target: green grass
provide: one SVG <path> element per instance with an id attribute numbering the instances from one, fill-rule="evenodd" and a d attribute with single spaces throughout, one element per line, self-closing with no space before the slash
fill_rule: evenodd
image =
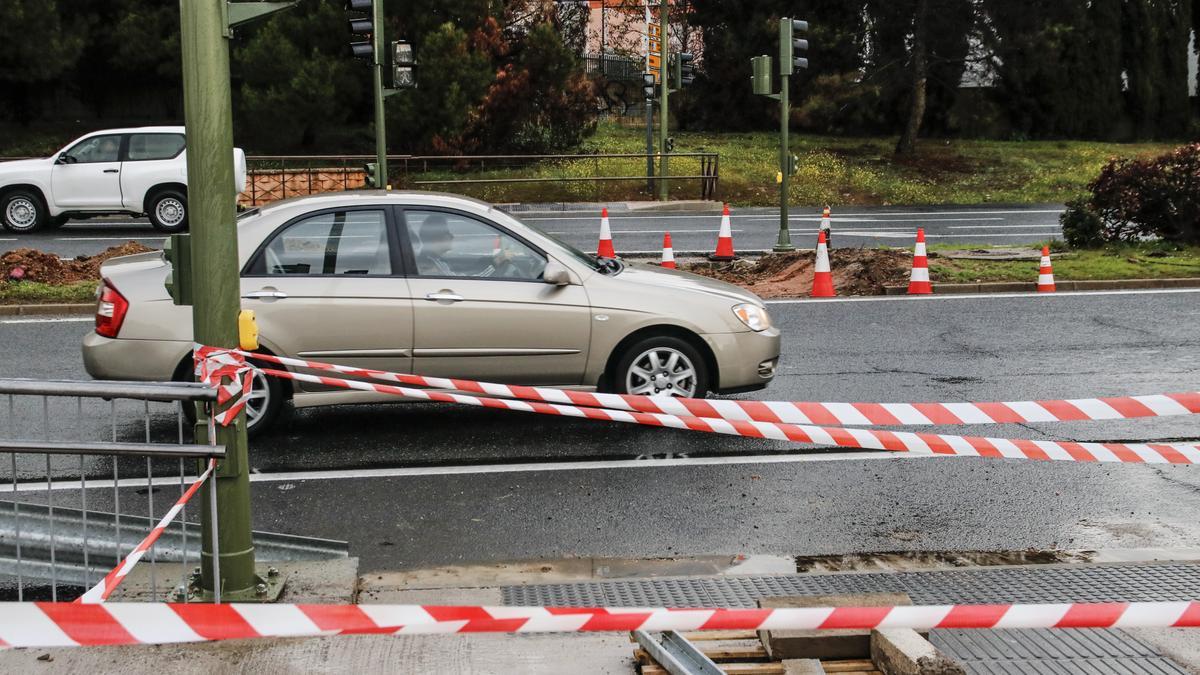
<path id="1" fill-rule="evenodd" d="M 1056 256 L 1053 260 L 1053 271 L 1057 281 L 1175 278 L 1200 278 L 1200 247 L 1180 247 L 1156 243 L 1148 244 L 1115 246 L 1102 249 L 1073 251 Z M 933 256 L 930 260 L 931 277 L 938 282 L 962 283 L 1036 280 L 1038 272 L 1039 261 L 989 261 L 952 259 Z"/>
<path id="2" fill-rule="evenodd" d="M 55 285 L 27 281 L 18 283 L 10 282 L 0 283 L 0 305 L 33 304 L 59 304 L 90 303 L 95 301 L 95 292 L 98 281 L 81 281 L 63 285 Z"/>
<path id="3" fill-rule="evenodd" d="M 856 138 L 792 135 L 792 151 L 800 157 L 800 170 L 790 183 L 790 202 L 799 205 L 848 205 L 1018 203 L 1060 203 L 1080 195 L 1106 162 L 1113 157 L 1159 154 L 1174 146 L 1160 143 L 1123 144 L 1074 141 L 1005 141 L 926 139 L 919 143 L 916 157 L 898 160 L 892 153 L 895 138 Z M 709 133 L 675 132 L 676 152 L 716 152 L 719 156 L 719 198 L 737 205 L 771 206 L 777 203 L 778 136 L 773 133 Z M 463 192 L 492 202 L 587 201 L 614 201 L 652 198 L 641 181 L 601 183 L 498 184 L 470 186 L 429 186 Z M 644 158 L 565 161 L 494 170 L 457 173 L 446 170 L 411 176 L 414 180 L 442 178 L 572 177 L 604 175 L 636 176 L 645 174 Z M 644 153 L 644 129 L 605 123 L 582 145 L 581 153 Z M 693 175 L 699 172 L 697 159 L 677 158 L 671 162 L 671 175 Z M 698 198 L 698 182 L 689 180 L 672 185 L 672 198 Z"/>

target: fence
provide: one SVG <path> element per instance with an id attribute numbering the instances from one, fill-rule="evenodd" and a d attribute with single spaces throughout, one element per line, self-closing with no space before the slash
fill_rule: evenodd
<path id="1" fill-rule="evenodd" d="M 181 497 L 200 471 L 198 460 L 223 458 L 224 447 L 189 443 L 190 428 L 182 406 L 215 401 L 215 391 L 198 385 L 179 383 L 84 382 L 0 379 L 0 395 L 7 397 L 0 440 L 0 455 L 10 455 L 0 470 L 12 501 L 0 501 L 0 580 L 0 595 L 22 600 L 29 596 L 56 600 L 78 594 L 100 580 L 136 547 L 177 500 L 157 498 L 155 493 L 177 483 Z M 176 562 L 185 570 L 190 561 L 199 561 L 199 526 L 187 524 L 185 505 L 179 519 L 149 551 L 151 593 L 158 597 L 158 562 Z M 213 525 L 216 530 L 215 501 L 203 506 L 213 509 Z M 187 589 L 189 581 L 184 578 L 177 589 Z M 177 592 L 177 597 L 186 600 L 189 595 Z"/>

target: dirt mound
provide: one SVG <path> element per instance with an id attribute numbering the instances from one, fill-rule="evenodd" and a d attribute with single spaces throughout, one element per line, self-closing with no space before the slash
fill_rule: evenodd
<path id="1" fill-rule="evenodd" d="M 811 293 L 815 254 L 811 252 L 796 252 L 784 254 L 771 254 L 763 257 L 756 262 L 740 260 L 721 265 L 706 263 L 689 263 L 681 266 L 688 271 L 739 285 L 765 298 L 804 297 Z M 876 295 L 884 293 L 884 285 L 906 284 L 911 268 L 911 253 L 897 250 L 863 249 L 834 249 L 830 254 L 834 285 L 838 295 Z"/>
<path id="2" fill-rule="evenodd" d="M 63 260 L 56 255 L 28 248 L 16 249 L 0 254 L 0 279 L 6 280 L 17 278 L 24 280 L 59 285 L 98 279 L 101 264 L 111 258 L 145 252 L 154 250 L 133 241 L 112 247 L 94 256 L 81 256 L 68 260 Z"/>

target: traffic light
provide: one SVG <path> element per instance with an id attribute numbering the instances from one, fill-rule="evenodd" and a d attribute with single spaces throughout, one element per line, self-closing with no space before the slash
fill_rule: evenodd
<path id="1" fill-rule="evenodd" d="M 646 72 L 648 73 L 643 73 L 643 89 L 644 99 L 651 100 L 655 98 L 656 88 L 656 78 L 654 74 Z"/>
<path id="2" fill-rule="evenodd" d="M 772 68 L 771 57 L 764 55 L 752 57 L 752 90 L 754 94 L 771 96 L 772 92 L 771 73 Z"/>
<path id="3" fill-rule="evenodd" d="M 793 176 L 797 175 L 799 171 L 800 161 L 798 156 L 794 154 L 791 154 L 788 159 L 788 164 L 789 174 Z"/>
<path id="4" fill-rule="evenodd" d="M 673 153 L 675 148 L 675 139 L 672 137 L 668 137 L 666 141 L 666 151 L 669 153 Z"/>
<path id="5" fill-rule="evenodd" d="M 164 285 L 174 305 L 191 305 L 193 296 L 192 290 L 191 267 L 190 235 L 185 233 L 171 235 L 166 241 L 164 247 L 164 257 L 171 266 L 170 276 L 165 280 Z"/>
<path id="6" fill-rule="evenodd" d="M 802 56 L 808 50 L 808 40 L 796 37 L 808 32 L 808 21 L 790 19 L 785 17 L 780 19 L 780 72 L 784 75 L 791 75 L 798 69 L 808 69 L 808 60 Z"/>
<path id="7" fill-rule="evenodd" d="M 676 55 L 675 64 L 675 68 L 676 82 L 679 87 L 687 86 L 693 83 L 695 71 L 694 62 L 694 55 L 686 52 L 681 52 Z"/>
<path id="8" fill-rule="evenodd" d="M 415 88 L 417 84 L 415 77 L 415 69 L 416 63 L 412 44 L 403 40 L 392 41 L 393 67 L 393 87 L 398 89 L 405 88 Z"/>
<path id="9" fill-rule="evenodd" d="M 364 165 L 365 183 L 368 187 L 375 188 L 381 187 L 381 185 L 377 163 L 372 162 Z"/>
<path id="10" fill-rule="evenodd" d="M 364 38 L 350 43 L 352 57 L 371 61 L 375 61 L 375 53 L 373 37 L 374 31 L 373 19 L 374 11 L 374 0 L 346 0 L 345 9 L 350 15 L 348 22 L 351 34 L 358 38 Z"/>

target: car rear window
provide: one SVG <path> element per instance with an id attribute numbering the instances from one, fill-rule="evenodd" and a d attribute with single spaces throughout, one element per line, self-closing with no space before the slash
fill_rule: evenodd
<path id="1" fill-rule="evenodd" d="M 132 134 L 129 141 L 128 156 L 129 161 L 160 160 L 175 158 L 183 150 L 185 143 L 184 135 L 177 134 Z"/>

